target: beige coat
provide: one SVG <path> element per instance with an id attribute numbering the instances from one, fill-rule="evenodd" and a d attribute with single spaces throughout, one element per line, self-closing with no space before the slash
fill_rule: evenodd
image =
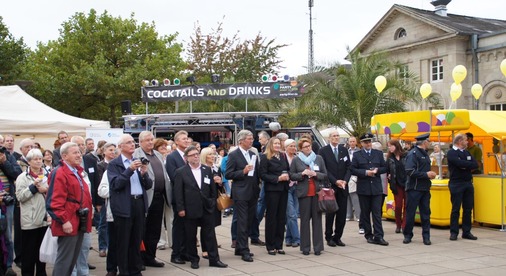
<path id="1" fill-rule="evenodd" d="M 16 181 L 16 197 L 20 204 L 20 209 L 21 213 L 20 218 L 21 230 L 29 230 L 47 226 L 47 214 L 45 204 L 45 199 L 44 195 L 38 192 L 33 194 L 29 187 L 34 183 L 34 178 L 26 171 L 19 175 Z M 42 185 L 48 186 L 47 179 L 46 177 Z"/>

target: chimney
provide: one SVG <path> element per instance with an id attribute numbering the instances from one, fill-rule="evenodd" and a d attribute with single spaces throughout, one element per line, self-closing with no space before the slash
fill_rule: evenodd
<path id="1" fill-rule="evenodd" d="M 431 3 L 435 8 L 435 13 L 438 15 L 446 17 L 447 15 L 447 10 L 446 6 L 452 1 L 450 0 L 435 0 L 431 1 Z"/>

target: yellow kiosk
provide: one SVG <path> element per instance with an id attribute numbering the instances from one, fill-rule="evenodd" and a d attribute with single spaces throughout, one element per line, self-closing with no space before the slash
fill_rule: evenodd
<path id="1" fill-rule="evenodd" d="M 480 223 L 499 225 L 503 231 L 506 220 L 506 193 L 505 185 L 506 169 L 504 165 L 506 158 L 506 151 L 503 158 L 504 147 L 503 143 L 506 139 L 506 112 L 500 111 L 458 110 L 426 110 L 419 111 L 395 113 L 375 115 L 371 120 L 371 130 L 378 135 L 385 135 L 406 141 L 413 141 L 414 137 L 422 133 L 430 132 L 432 141 L 444 142 L 451 144 L 454 136 L 459 133 L 471 132 L 474 136 L 474 141 L 482 146 L 483 158 L 483 174 L 474 176 L 475 197 L 474 220 Z M 451 207 L 447 170 L 447 166 L 441 164 L 433 170 L 438 172 L 438 177 L 432 182 L 431 195 L 431 225 L 449 226 Z M 393 205 L 393 196 L 389 190 L 383 216 L 394 220 Z"/>

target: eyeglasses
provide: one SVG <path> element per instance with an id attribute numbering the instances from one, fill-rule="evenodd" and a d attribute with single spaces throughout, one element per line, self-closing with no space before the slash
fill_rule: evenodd
<path id="1" fill-rule="evenodd" d="M 312 146 L 310 145 L 305 145 L 307 146 L 303 146 L 302 149 L 309 148 Z"/>
<path id="2" fill-rule="evenodd" d="M 200 156 L 200 153 L 196 153 L 192 154 L 188 154 L 187 157 L 196 157 Z"/>

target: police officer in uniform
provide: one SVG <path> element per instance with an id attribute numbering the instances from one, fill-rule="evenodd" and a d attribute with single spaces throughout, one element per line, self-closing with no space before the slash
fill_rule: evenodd
<path id="1" fill-rule="evenodd" d="M 430 170 L 431 168 L 431 162 L 427 150 L 429 146 L 429 132 L 415 137 L 416 141 L 416 145 L 407 155 L 405 167 L 408 179 L 406 186 L 407 199 L 406 214 L 406 225 L 403 231 L 404 237 L 403 243 L 407 244 L 411 242 L 413 235 L 414 220 L 417 207 L 419 208 L 422 230 L 423 243 L 426 245 L 431 245 L 430 236 L 430 203 L 431 193 L 430 195 L 431 179 L 436 178 L 436 173 Z"/>

